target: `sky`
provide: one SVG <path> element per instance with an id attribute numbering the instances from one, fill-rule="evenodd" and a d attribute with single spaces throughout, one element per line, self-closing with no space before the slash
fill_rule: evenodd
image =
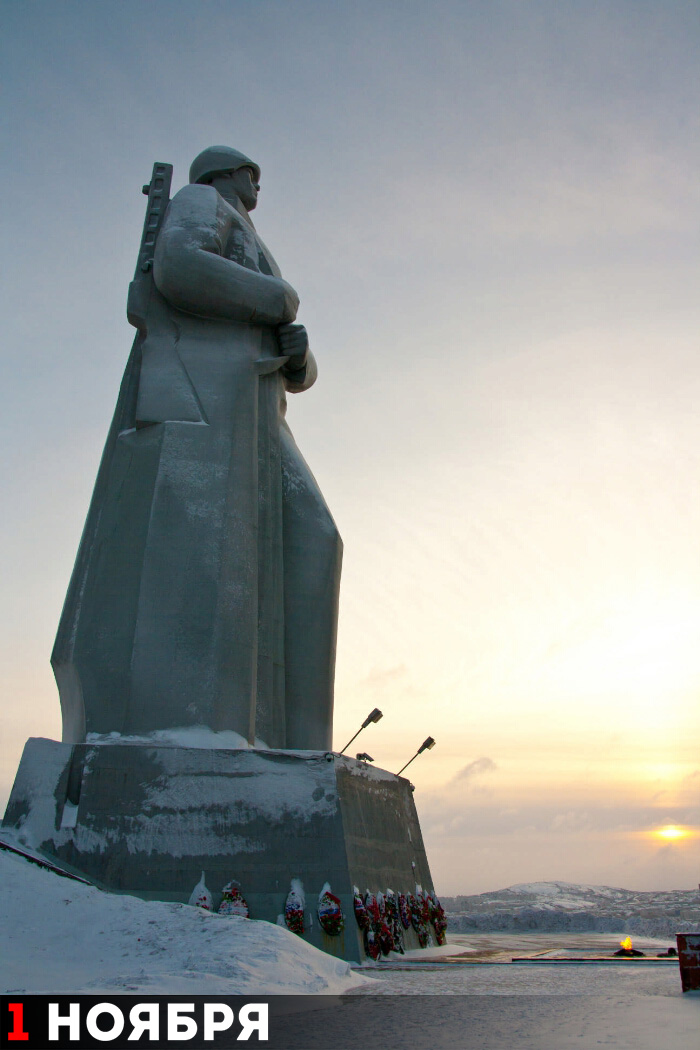
<path id="1" fill-rule="evenodd" d="M 385 715 L 352 745 L 395 772 L 430 733 L 438 744 L 415 759 L 410 774 L 437 891 L 472 894 L 520 882 L 552 879 L 646 889 L 692 888 L 700 878 L 700 390 L 698 283 L 700 10 L 694 1 L 598 0 L 373 0 L 230 0 L 106 2 L 2 0 L 1 17 L 3 262 L 2 301 L 2 601 L 0 609 L 0 808 L 28 736 L 60 737 L 60 708 L 48 659 L 131 338 L 124 307 L 139 244 L 145 200 L 140 193 L 155 160 L 174 164 L 173 190 L 185 184 L 192 157 L 214 142 L 232 145 L 260 163 L 263 182 L 255 224 L 295 289 L 319 368 L 319 381 L 289 404 L 289 424 L 325 495 L 345 543 L 336 680 L 335 748 L 340 749 L 374 705 Z M 688 835 L 659 837 L 670 824 Z"/>

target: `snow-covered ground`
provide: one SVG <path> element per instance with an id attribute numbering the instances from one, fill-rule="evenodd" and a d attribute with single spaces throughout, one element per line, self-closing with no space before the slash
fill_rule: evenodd
<path id="1" fill-rule="evenodd" d="M 471 896 L 443 897 L 442 902 L 448 916 L 449 927 L 452 932 L 484 932 L 537 930 L 547 932 L 619 932 L 656 937 L 671 937 L 677 932 L 689 932 L 700 928 L 700 895 L 697 890 L 684 890 L 644 892 L 604 886 L 595 886 L 557 882 L 541 882 L 514 885 L 505 889 Z"/>
<path id="2" fill-rule="evenodd" d="M 152 994 L 275 994 L 344 993 L 361 987 L 366 979 L 353 972 L 348 964 L 319 951 L 285 929 L 265 922 L 220 916 L 186 905 L 143 900 L 130 896 L 104 893 L 91 886 L 55 874 L 6 851 L 0 849 L 0 993 L 59 993 L 134 992 Z"/>
<path id="3" fill-rule="evenodd" d="M 588 1050 L 601 1045 L 618 1050 L 686 1050 L 696 1044 L 700 1021 L 700 995 L 682 995 L 678 967 L 672 964 L 583 966 L 507 965 L 511 957 L 567 947 L 585 954 L 614 947 L 614 938 L 588 934 L 568 935 L 535 933 L 450 935 L 448 947 L 388 960 L 359 974 L 279 927 L 263 922 L 217 916 L 194 907 L 106 893 L 80 882 L 60 876 L 0 849 L 0 993 L 49 993 L 254 995 L 357 993 L 342 999 L 309 1000 L 303 1019 L 283 1020 L 275 1044 L 288 1050 L 345 1050 L 360 1043 L 368 1050 L 517 1050 Z M 668 946 L 668 941 L 640 939 L 637 946 L 651 954 Z M 443 961 L 446 951 L 479 961 L 475 965 Z"/>

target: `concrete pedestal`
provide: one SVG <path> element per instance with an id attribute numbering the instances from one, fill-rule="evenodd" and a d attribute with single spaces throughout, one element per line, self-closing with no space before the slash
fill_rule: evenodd
<path id="1" fill-rule="evenodd" d="M 292 877 L 302 880 L 306 894 L 305 939 L 332 955 L 360 962 L 364 957 L 362 938 L 353 914 L 353 885 L 376 892 L 414 892 L 417 883 L 428 893 L 433 887 L 409 780 L 347 758 L 324 752 L 204 749 L 148 744 L 65 744 L 33 737 L 25 748 L 3 822 L 21 841 L 82 874 L 102 888 L 152 899 L 186 902 L 203 869 L 216 907 L 224 884 L 236 878 L 255 918 L 275 922 L 283 910 Z M 342 903 L 346 930 L 334 938 L 322 932 L 316 914 L 317 897 L 326 881 Z M 406 931 L 406 948 L 419 947 L 413 929 Z"/>

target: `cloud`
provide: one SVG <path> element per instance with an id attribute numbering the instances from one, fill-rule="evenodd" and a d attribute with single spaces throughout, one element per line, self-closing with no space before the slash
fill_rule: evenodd
<path id="1" fill-rule="evenodd" d="M 455 793 L 436 793 L 421 801 L 420 816 L 423 829 L 436 836 L 444 835 L 467 840 L 486 839 L 520 839 L 526 834 L 533 834 L 545 839 L 553 836 L 557 841 L 563 836 L 585 839 L 591 836 L 617 836 L 621 839 L 650 831 L 666 824 L 675 824 L 694 829 L 700 827 L 700 814 L 697 808 L 680 806 L 672 811 L 662 810 L 651 805 L 619 805 L 595 804 L 593 800 L 582 806 L 562 798 L 556 803 L 544 801 L 510 808 L 480 800 L 466 801 Z"/>
<path id="2" fill-rule="evenodd" d="M 406 676 L 407 669 L 405 664 L 395 666 L 386 668 L 377 667 L 373 667 L 368 674 L 362 681 L 362 685 L 376 689 L 380 689 Z"/>
<path id="3" fill-rule="evenodd" d="M 552 819 L 549 827 L 551 831 L 576 834 L 580 832 L 592 830 L 592 823 L 589 815 L 587 811 L 581 811 L 571 810 L 567 812 L 556 814 Z"/>
<path id="4" fill-rule="evenodd" d="M 493 772 L 498 768 L 495 762 L 491 758 L 484 756 L 473 761 L 458 772 L 453 778 L 452 783 L 471 780 L 474 777 L 486 773 Z"/>

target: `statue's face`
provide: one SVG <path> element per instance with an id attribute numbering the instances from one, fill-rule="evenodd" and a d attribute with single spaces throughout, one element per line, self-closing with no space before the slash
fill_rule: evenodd
<path id="1" fill-rule="evenodd" d="M 252 168 L 245 166 L 232 172 L 219 175 L 212 179 L 212 184 L 224 196 L 228 196 L 232 191 L 236 194 L 247 211 L 253 210 L 256 206 L 260 187 Z"/>

